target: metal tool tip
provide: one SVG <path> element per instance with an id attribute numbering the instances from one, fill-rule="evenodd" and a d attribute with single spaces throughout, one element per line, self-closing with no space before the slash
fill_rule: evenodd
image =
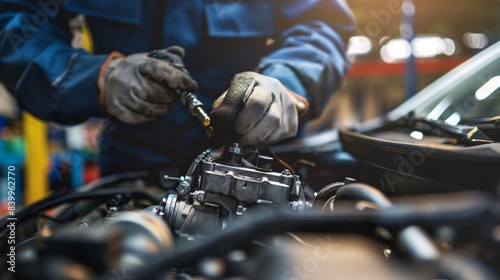
<path id="1" fill-rule="evenodd" d="M 203 119 L 203 124 L 205 127 L 209 127 L 211 123 L 210 117 L 207 117 Z"/>

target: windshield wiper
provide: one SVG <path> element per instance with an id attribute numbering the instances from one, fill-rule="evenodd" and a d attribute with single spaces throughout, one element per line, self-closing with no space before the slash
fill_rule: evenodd
<path id="1" fill-rule="evenodd" d="M 452 125 L 440 120 L 434 120 L 416 117 L 414 113 L 410 112 L 409 114 L 393 122 L 386 124 L 389 126 L 394 126 L 414 128 L 430 132 L 434 136 L 451 138 L 466 146 L 473 146 L 492 143 L 494 141 L 481 131 L 477 126 L 463 125 Z"/>

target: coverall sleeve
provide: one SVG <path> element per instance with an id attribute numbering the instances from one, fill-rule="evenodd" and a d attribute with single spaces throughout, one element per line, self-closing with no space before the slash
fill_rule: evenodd
<path id="1" fill-rule="evenodd" d="M 0 80 L 16 98 L 21 109 L 25 110 L 44 120 L 56 122 L 62 124 L 75 124 L 83 121 L 92 116 L 99 117 L 104 114 L 98 102 L 98 96 L 97 79 L 100 67 L 106 59 L 108 55 L 92 55 L 84 50 L 71 47 L 71 34 L 68 22 L 68 16 L 63 10 L 62 4 L 64 0 L 39 1 L 15 0 L 2 0 L 0 4 Z"/>
<path id="2" fill-rule="evenodd" d="M 265 75 L 276 78 L 293 91 L 307 98 L 310 104 L 310 117 L 315 117 L 319 115 L 333 92 L 340 88 L 344 77 L 351 65 L 345 54 L 345 42 L 350 34 L 354 29 L 354 17 L 344 0 L 283 0 L 280 9 L 281 18 L 279 23 L 284 31 L 278 41 L 280 46 L 262 59 L 257 67 L 257 71 Z"/>

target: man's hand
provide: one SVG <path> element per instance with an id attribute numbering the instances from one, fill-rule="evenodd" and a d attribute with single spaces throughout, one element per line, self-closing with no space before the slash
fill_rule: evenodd
<path id="1" fill-rule="evenodd" d="M 168 61 L 151 57 L 146 53 L 138 53 L 126 57 L 120 56 L 111 60 L 102 67 L 99 80 L 100 98 L 101 103 L 109 114 L 128 124 L 136 124 L 154 120 L 155 118 L 168 112 L 171 105 L 177 97 L 176 90 L 192 92 L 197 90 L 197 83 L 186 73 Z M 178 61 L 182 61 L 184 53 L 182 48 L 175 46 L 161 51 L 168 51 L 172 57 L 176 57 Z"/>
<path id="2" fill-rule="evenodd" d="M 214 103 L 211 115 L 212 124 L 216 133 L 229 133 L 235 135 L 238 141 L 243 145 L 267 145 L 272 144 L 284 139 L 294 137 L 297 133 L 299 122 L 299 115 L 306 114 L 309 104 L 305 98 L 294 93 L 287 88 L 276 79 L 253 72 L 245 72 L 236 75 L 232 80 L 228 90 L 219 97 Z"/>

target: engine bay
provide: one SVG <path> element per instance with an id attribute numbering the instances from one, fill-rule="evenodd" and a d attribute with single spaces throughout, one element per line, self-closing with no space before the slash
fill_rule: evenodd
<path id="1" fill-rule="evenodd" d="M 17 273 L 0 275 L 3 279 L 497 279 L 499 274 L 500 245 L 499 202 L 495 196 L 476 191 L 389 197 L 378 188 L 348 177 L 343 181 L 330 183 L 318 189 L 310 185 L 311 179 L 284 162 L 275 154 L 267 154 L 232 143 L 223 149 L 209 149 L 200 153 L 183 177 L 164 176 L 163 180 L 174 183 L 175 187 L 166 189 L 148 182 L 146 174 L 139 172 L 111 176 L 77 190 L 55 193 L 46 199 L 20 209 L 16 214 L 15 245 L 8 242 L 12 234 L 11 221 L 5 216 L 1 221 L 2 257 L 8 257 L 1 265 L 7 266 L 14 257 Z"/>

